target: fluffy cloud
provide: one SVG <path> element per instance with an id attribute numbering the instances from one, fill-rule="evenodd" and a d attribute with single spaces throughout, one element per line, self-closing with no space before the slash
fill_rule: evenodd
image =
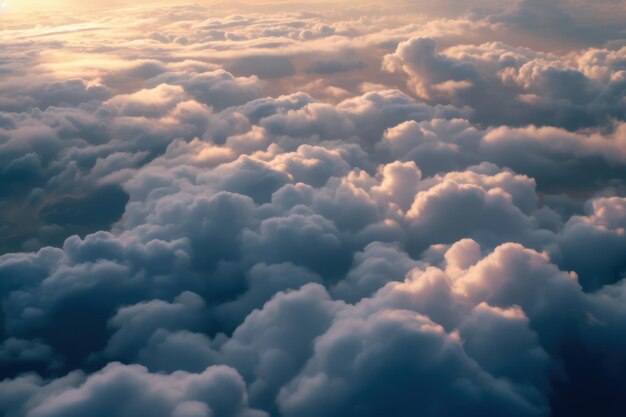
<path id="1" fill-rule="evenodd" d="M 249 409 L 246 405 L 245 385 L 237 372 L 227 367 L 214 367 L 198 374 L 180 372 L 169 375 L 155 374 L 148 373 L 146 369 L 140 366 L 125 366 L 118 363 L 112 363 L 102 370 L 88 377 L 79 373 L 75 373 L 53 383 L 48 384 L 36 378 L 27 376 L 8 382 L 2 382 L 3 390 L 0 406 L 7 415 L 57 416 L 108 415 L 130 416 L 139 413 L 147 413 L 157 416 L 204 417 L 213 415 L 254 417 L 268 415 L 262 412 Z M 16 403 L 20 398 L 30 399 L 23 407 Z"/>
<path id="2" fill-rule="evenodd" d="M 5 14 L 7 30 L 0 35 L 0 336 L 0 413 L 9 417 L 106 416 L 249 417 L 497 414 L 504 416 L 622 415 L 625 372 L 626 183 L 625 54 L 619 28 L 621 4 L 589 6 L 574 0 L 551 2 L 524 0 L 507 9 L 500 2 L 395 2 L 326 8 L 317 4 L 260 4 L 212 6 L 142 6 L 89 13 L 83 23 L 59 13 L 43 28 L 15 11 Z"/>
<path id="3" fill-rule="evenodd" d="M 430 415 L 444 415 L 449 413 L 468 412 L 472 413 L 495 412 L 513 416 L 545 414 L 541 407 L 533 404 L 505 384 L 501 384 L 481 372 L 465 354 L 457 338 L 446 334 L 442 328 L 425 317 L 408 311 L 385 311 L 365 317 L 349 317 L 336 322 L 330 330 L 317 341 L 315 354 L 301 375 L 282 391 L 279 399 L 284 415 L 314 415 L 321 410 L 325 415 L 336 416 L 351 413 L 372 416 L 384 412 L 401 415 L 424 411 Z"/>
<path id="4" fill-rule="evenodd" d="M 479 45 L 459 45 L 440 52 L 434 39 L 428 38 L 414 38 L 400 44 L 396 52 L 385 57 L 383 68 L 391 72 L 399 71 L 407 74 L 409 86 L 417 95 L 432 103 L 450 103 L 460 106 L 469 106 L 475 110 L 477 121 L 491 124 L 504 123 L 518 125 L 530 123 L 565 127 L 573 129 L 606 123 L 609 118 L 623 118 L 624 73 L 623 63 L 626 50 L 590 49 L 566 58 L 499 43 L 490 43 Z M 593 70 L 589 72 L 588 59 L 593 55 Z"/>

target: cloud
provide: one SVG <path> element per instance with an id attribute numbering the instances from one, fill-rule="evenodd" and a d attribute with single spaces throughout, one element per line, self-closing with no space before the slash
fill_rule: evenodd
<path id="1" fill-rule="evenodd" d="M 417 121 L 411 121 L 402 123 L 387 130 L 381 140 L 376 146 L 384 160 L 414 161 L 426 175 L 461 169 L 486 161 L 510 168 L 534 178 L 540 191 L 561 192 L 575 187 L 580 190 L 598 189 L 598 181 L 618 181 L 623 175 L 624 145 L 623 122 L 614 123 L 609 132 L 590 130 L 583 132 L 570 132 L 562 128 L 529 126 L 525 127 L 493 126 L 482 131 L 465 119 Z M 583 175 L 590 170 L 594 170 L 595 176 Z"/>
<path id="2" fill-rule="evenodd" d="M 382 4 L 305 4 L 141 5 L 75 14 L 6 15 L 6 30 L 0 37 L 0 316 L 0 414 L 15 417 L 164 415 L 173 417 L 218 416 L 253 417 L 495 414 L 505 416 L 619 415 L 624 406 L 626 318 L 624 307 L 626 202 L 625 53 L 620 35 L 619 5 L 585 5 L 577 0 L 552 2 L 522 1 L 508 8 L 501 2 L 393 2 Z M 31 25 L 45 16 L 46 27 Z"/>
<path id="3" fill-rule="evenodd" d="M 323 287 L 315 284 L 308 284 L 298 291 L 285 294 L 279 293 L 261 309 L 251 313 L 220 350 L 224 361 L 241 370 L 249 382 L 250 398 L 254 404 L 262 404 L 270 409 L 274 407 L 274 400 L 280 388 L 292 379 L 311 355 L 314 339 L 328 329 L 335 313 L 341 308 L 341 304 L 331 300 Z"/>
<path id="4" fill-rule="evenodd" d="M 183 72 L 179 73 L 174 72 L 162 74 L 152 79 L 151 84 L 159 86 L 166 84 L 173 84 L 182 85 L 188 94 L 193 97 L 199 102 L 210 106 L 216 109 L 221 110 L 228 107 L 244 104 L 254 99 L 259 97 L 263 87 L 263 83 L 258 79 L 256 72 L 253 72 L 251 77 L 235 77 L 230 73 L 223 70 L 215 70 L 215 71 L 200 73 L 191 75 Z"/>
<path id="5" fill-rule="evenodd" d="M 352 61 L 344 62 L 337 60 L 315 60 L 307 67 L 306 72 L 320 74 L 330 74 L 342 72 L 348 72 L 354 70 L 360 70 L 364 68 L 365 64 L 359 61 Z"/>
<path id="6" fill-rule="evenodd" d="M 408 77 L 408 86 L 420 97 L 429 102 L 467 106 L 475 110 L 477 120 L 492 124 L 497 121 L 515 125 L 532 124 L 559 126 L 574 129 L 606 123 L 607 118 L 623 118 L 621 99 L 616 99 L 623 88 L 621 66 L 614 66 L 616 56 L 623 56 L 625 50 L 585 50 L 578 52 L 578 56 L 566 59 L 524 48 L 513 47 L 500 43 L 488 43 L 476 46 L 470 45 L 459 45 L 440 52 L 433 38 L 413 38 L 398 45 L 397 51 L 384 57 L 383 68 L 388 71 L 405 73 Z M 603 57 L 595 62 L 599 71 L 591 74 L 585 66 L 583 56 L 595 53 Z"/>
<path id="7" fill-rule="evenodd" d="M 235 60 L 226 67 L 229 71 L 241 76 L 257 76 L 262 79 L 271 78 L 279 78 L 295 74 L 295 68 L 288 57 L 280 56 L 248 56 L 239 58 Z"/>
<path id="8" fill-rule="evenodd" d="M 171 303 L 155 300 L 121 308 L 109 322 L 109 326 L 116 329 L 114 333 L 109 339 L 105 352 L 107 356 L 115 358 L 127 358 L 131 359 L 138 348 L 134 344 L 147 338 L 155 331 L 159 329 L 175 330 L 180 329 L 192 329 L 199 324 L 205 305 L 203 299 L 196 294 L 189 292 L 184 292 Z"/>
<path id="9" fill-rule="evenodd" d="M 281 390 L 279 402 L 284 415 L 308 413 L 313 403 L 320 404 L 327 415 L 340 415 L 362 406 L 361 413 L 376 415 L 383 409 L 398 415 L 418 407 L 434 415 L 461 407 L 466 410 L 483 410 L 492 407 L 508 415 L 543 415 L 547 413 L 547 398 L 541 394 L 550 359 L 539 343 L 539 338 L 529 327 L 529 322 L 543 313 L 534 304 L 538 297 L 528 291 L 569 293 L 574 299 L 581 294 L 573 279 L 547 263 L 542 255 L 515 245 L 504 245 L 484 259 L 458 263 L 454 261 L 470 248 L 455 246 L 446 257 L 455 266 L 448 279 L 445 272 L 431 267 L 416 267 L 403 283 L 390 283 L 371 298 L 345 308 L 325 334 L 316 340 L 314 354 L 298 377 Z M 488 353 L 495 343 L 503 343 L 514 342 L 515 350 L 507 357 L 506 370 L 496 362 L 501 356 Z M 531 277 L 525 269 L 538 262 L 531 274 L 536 277 L 534 282 L 527 282 L 520 288 L 516 273 Z M 513 259 L 519 260 L 519 270 L 508 269 Z M 439 395 L 446 395 L 445 405 L 438 400 Z M 481 392 L 479 403 L 471 393 Z M 512 336 L 501 338 L 507 332 L 514 332 Z M 511 307 L 519 302 L 523 307 Z M 487 342 L 489 335 L 495 340 Z M 475 281 L 479 277 L 485 281 Z"/>
<path id="10" fill-rule="evenodd" d="M 588 216 L 574 216 L 567 222 L 559 239 L 558 249 L 551 252 L 553 257 L 566 267 L 577 271 L 587 288 L 596 289 L 605 284 L 619 282 L 626 271 L 626 265 L 621 255 L 623 246 L 624 227 L 626 223 L 625 212 L 624 208 L 626 203 L 625 198 L 612 197 L 593 200 L 590 204 Z M 588 257 L 595 252 L 595 262 L 591 262 Z"/>
<path id="11" fill-rule="evenodd" d="M 137 412 L 146 413 L 157 416 L 209 416 L 213 415 L 236 416 L 262 416 L 267 414 L 246 408 L 245 388 L 240 376 L 232 369 L 225 367 L 209 368 L 200 374 L 192 374 L 181 372 L 170 375 L 152 374 L 140 366 L 126 366 L 115 363 L 88 377 L 77 373 L 53 385 L 28 377 L 2 382 L 5 393 L 21 396 L 28 395 L 34 400 L 23 409 L 12 407 L 10 396 L 4 396 L 2 403 L 3 411 L 10 415 L 23 412 L 33 416 L 77 416 L 86 414 L 97 415 L 130 415 Z"/>

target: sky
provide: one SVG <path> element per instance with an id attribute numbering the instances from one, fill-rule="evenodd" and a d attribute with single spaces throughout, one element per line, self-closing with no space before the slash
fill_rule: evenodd
<path id="1" fill-rule="evenodd" d="M 77 1 L 7 0 L 0 5 L 0 415 L 10 417 L 430 417 L 469 416 L 534 417 L 623 416 L 626 397 L 626 0 L 544 0 L 234 1 Z"/>

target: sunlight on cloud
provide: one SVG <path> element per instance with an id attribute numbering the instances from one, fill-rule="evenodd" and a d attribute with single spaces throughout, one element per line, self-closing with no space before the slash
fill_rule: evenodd
<path id="1" fill-rule="evenodd" d="M 505 417 L 620 417 L 626 407 L 626 310 L 626 19 L 626 1 L 539 0 L 243 1 L 0 1 L 0 353 L 0 416 L 18 417 L 128 416 L 173 417 L 377 417 L 494 415 Z"/>

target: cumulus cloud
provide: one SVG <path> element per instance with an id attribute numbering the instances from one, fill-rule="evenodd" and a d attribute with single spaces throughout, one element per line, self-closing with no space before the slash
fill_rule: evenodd
<path id="1" fill-rule="evenodd" d="M 624 407 L 626 235 L 626 50 L 623 46 L 622 2 L 590 6 L 576 0 L 500 2 L 484 1 L 408 2 L 395 0 L 382 5 L 345 3 L 331 9 L 317 3 L 229 4 L 219 5 L 143 4 L 121 10 L 111 3 L 99 11 L 49 14 L 46 26 L 33 25 L 45 11 L 7 11 L 0 46 L 0 415 L 10 417 L 103 416 L 233 417 L 462 415 L 537 416 L 620 415 Z"/>
<path id="2" fill-rule="evenodd" d="M 209 416 L 213 415 L 234 416 L 266 416 L 263 412 L 252 410 L 247 407 L 244 383 L 235 370 L 225 367 L 215 367 L 198 374 L 180 372 L 169 375 L 152 374 L 140 366 L 125 366 L 118 363 L 112 363 L 97 373 L 87 377 L 79 373 L 75 373 L 53 383 L 47 384 L 43 381 L 27 376 L 8 382 L 3 382 L 2 409 L 9 415 L 56 416 L 109 415 L 129 416 L 139 412 L 157 416 Z M 15 398 L 30 398 L 29 405 L 15 407 Z"/>
<path id="3" fill-rule="evenodd" d="M 398 45 L 397 51 L 384 57 L 383 69 L 393 72 L 398 71 L 407 74 L 409 87 L 420 97 L 432 103 L 450 103 L 460 106 L 469 106 L 475 110 L 477 120 L 491 124 L 502 122 L 515 125 L 532 124 L 559 126 L 574 129 L 606 123 L 611 118 L 623 119 L 624 72 L 623 63 L 625 50 L 587 49 L 565 58 L 495 42 L 479 45 L 456 45 L 444 51 L 438 51 L 436 40 L 430 38 L 413 38 Z M 594 70 L 590 71 L 588 65 L 590 56 L 596 57 L 593 61 Z"/>

